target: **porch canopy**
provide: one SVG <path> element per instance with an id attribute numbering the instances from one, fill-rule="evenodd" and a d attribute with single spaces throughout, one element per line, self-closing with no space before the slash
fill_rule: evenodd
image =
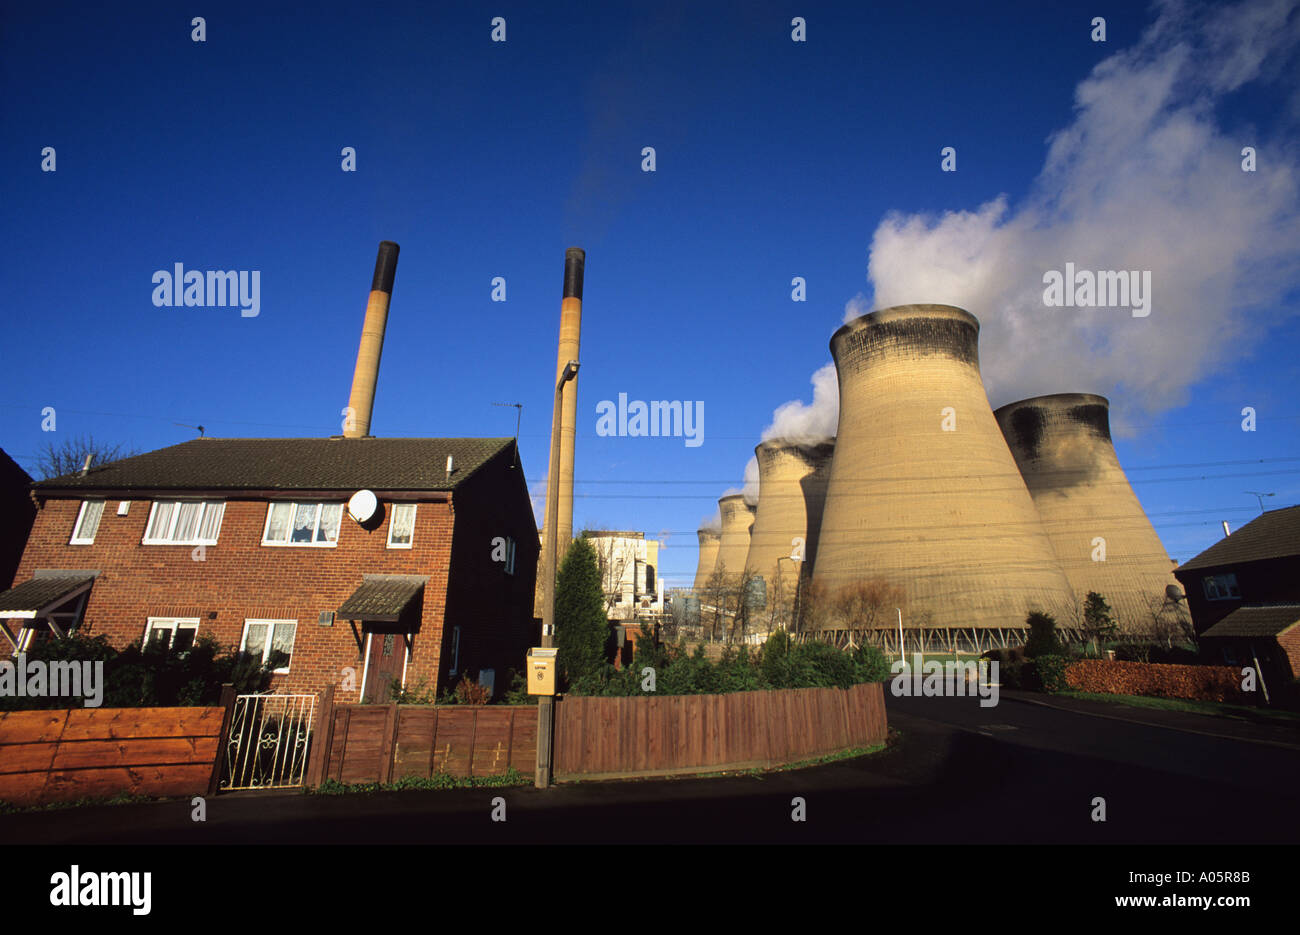
<path id="1" fill-rule="evenodd" d="M 341 619 L 370 622 L 397 622 L 418 597 L 427 581 L 429 576 L 407 575 L 368 575 L 364 576 L 362 583 L 338 609 L 337 614 Z"/>
<path id="2" fill-rule="evenodd" d="M 70 625 L 75 625 L 97 572 L 48 573 L 37 571 L 34 577 L 0 594 L 0 619 L 24 619 L 32 622 L 23 624 L 24 628 L 35 629 L 38 621 L 44 621 L 56 635 L 62 637 Z M 19 650 L 23 639 L 11 631 L 7 625 L 0 624 L 0 628 L 15 652 Z M 56 620 L 62 619 L 66 627 L 60 627 Z"/>

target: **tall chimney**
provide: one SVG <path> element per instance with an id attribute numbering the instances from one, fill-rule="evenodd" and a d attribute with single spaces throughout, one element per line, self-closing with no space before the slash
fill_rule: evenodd
<path id="1" fill-rule="evenodd" d="M 564 384 L 559 410 L 552 417 L 560 420 L 558 478 L 548 478 L 548 509 L 551 497 L 558 496 L 558 514 L 556 540 L 557 561 L 562 558 L 572 538 L 573 512 L 573 492 L 577 399 L 577 377 Z M 576 247 L 566 249 L 557 361 L 555 379 L 558 383 L 569 361 L 580 361 L 579 353 L 585 260 L 585 251 Z"/>
<path id="2" fill-rule="evenodd" d="M 349 400 L 350 417 L 345 424 L 344 437 L 357 438 L 369 436 L 376 384 L 399 250 L 399 245 L 390 241 L 382 241 L 379 246 L 374 275 L 368 301 Z"/>

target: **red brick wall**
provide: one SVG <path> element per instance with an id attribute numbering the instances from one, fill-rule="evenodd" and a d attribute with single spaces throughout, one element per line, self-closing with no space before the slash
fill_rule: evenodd
<path id="1" fill-rule="evenodd" d="M 1290 665 L 1290 679 L 1300 678 L 1300 626 L 1296 626 L 1277 636 L 1277 642 L 1285 654 Z"/>
<path id="2" fill-rule="evenodd" d="M 318 626 L 318 612 L 337 609 L 361 582 L 363 573 L 430 575 L 424 591 L 421 624 L 407 678 L 437 678 L 454 517 L 449 503 L 420 502 L 411 549 L 386 549 L 391 504 L 381 499 L 386 513 L 380 526 L 370 532 L 344 515 L 336 548 L 261 546 L 268 502 L 227 500 L 217 545 L 206 546 L 203 562 L 192 559 L 194 547 L 141 545 L 152 501 L 132 500 L 128 516 L 116 516 L 118 499 L 108 499 L 94 545 L 68 545 L 81 500 L 49 499 L 39 512 L 15 580 L 24 581 L 37 569 L 84 569 L 101 571 L 90 593 L 82 630 L 107 634 L 115 646 L 141 639 L 148 617 L 199 617 L 199 633 L 212 633 L 223 645 L 238 646 L 246 618 L 292 619 L 298 623 L 290 673 L 276 678 L 276 687 L 287 691 L 313 691 L 342 680 L 344 667 L 356 666 L 355 683 L 360 690 L 362 667 L 350 624 L 338 619 L 332 627 Z M 357 691 L 337 693 L 339 702 L 358 701 Z"/>

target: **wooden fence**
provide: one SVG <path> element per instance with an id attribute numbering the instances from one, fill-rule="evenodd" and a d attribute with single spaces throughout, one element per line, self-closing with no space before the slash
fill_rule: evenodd
<path id="1" fill-rule="evenodd" d="M 851 748 L 883 743 L 888 733 L 882 684 L 869 682 L 848 689 L 820 688 L 739 692 L 734 694 L 626 697 L 566 697 L 556 705 L 554 777 L 557 781 L 658 775 L 773 766 L 813 758 Z"/>
<path id="2" fill-rule="evenodd" d="M 311 754 L 307 782 L 311 787 L 328 778 L 347 783 L 390 782 L 409 776 L 428 778 L 439 771 L 462 777 L 504 774 L 511 765 L 527 777 L 535 771 L 537 706 L 494 706 L 332 705 L 327 695 Z"/>
<path id="3" fill-rule="evenodd" d="M 39 710 L 0 712 L 0 799 L 15 805 L 33 805 L 126 793 L 159 796 L 205 794 L 212 788 L 227 706 L 212 707 Z"/>

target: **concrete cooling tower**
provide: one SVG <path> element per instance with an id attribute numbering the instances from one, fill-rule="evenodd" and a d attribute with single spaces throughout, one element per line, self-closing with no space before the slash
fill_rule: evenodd
<path id="1" fill-rule="evenodd" d="M 1115 611 L 1123 633 L 1148 633 L 1153 629 L 1152 606 L 1161 607 L 1167 585 L 1178 584 L 1172 573 L 1172 563 L 1121 468 L 1111 441 L 1107 398 L 1089 394 L 1055 394 L 1017 401 L 994 412 L 1036 505 L 1045 531 L 1081 606 L 1090 590 L 1102 594 Z"/>
<path id="2" fill-rule="evenodd" d="M 753 508 L 746 503 L 742 493 L 722 497 L 718 502 L 721 519 L 721 530 L 717 557 L 713 572 L 720 568 L 724 569 L 725 579 L 728 584 L 735 584 L 741 577 L 747 559 L 750 541 L 750 532 L 754 519 Z"/>
<path id="3" fill-rule="evenodd" d="M 767 594 L 771 599 L 778 569 L 783 587 L 788 593 L 793 593 L 802 566 L 812 567 L 834 446 L 832 439 L 803 443 L 780 439 L 762 442 L 755 450 L 759 476 L 759 496 L 746 564 L 748 569 L 765 580 Z M 796 539 L 803 543 L 801 563 L 789 560 L 796 549 Z"/>
<path id="4" fill-rule="evenodd" d="M 720 543 L 720 533 L 705 529 L 698 529 L 699 557 L 692 589 L 698 592 L 705 588 L 715 565 Z"/>
<path id="5" fill-rule="evenodd" d="M 813 576 L 831 593 L 853 582 L 879 577 L 905 591 L 904 624 L 967 634 L 982 645 L 990 627 L 1023 630 L 1027 613 L 1038 608 L 1062 617 L 1070 601 L 1070 587 L 1043 530 L 1033 502 L 989 406 L 978 366 L 978 320 L 963 309 L 944 305 L 909 305 L 883 309 L 854 319 L 833 334 L 830 345 L 837 370 L 840 395 L 839 424 Z"/>

